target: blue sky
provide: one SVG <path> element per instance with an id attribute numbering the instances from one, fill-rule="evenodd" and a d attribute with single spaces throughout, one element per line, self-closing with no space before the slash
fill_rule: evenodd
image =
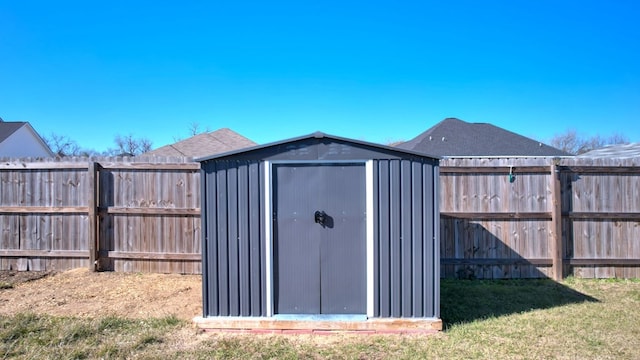
<path id="1" fill-rule="evenodd" d="M 456 117 L 469 122 L 486 122 L 543 141 L 572 128 L 585 136 L 623 134 L 635 143 L 640 141 L 640 2 L 635 0 L 595 1 L 520 0 L 512 1 L 225 1 L 22 1 L 0 0 L 0 116 L 6 121 L 29 121 L 41 135 L 60 134 L 75 140 L 83 147 L 102 151 L 112 146 L 116 134 L 150 138 L 155 148 L 186 137 L 192 122 L 211 130 L 228 127 L 257 142 L 266 143 L 319 131 L 374 142 L 408 140 L 447 117 Z"/>

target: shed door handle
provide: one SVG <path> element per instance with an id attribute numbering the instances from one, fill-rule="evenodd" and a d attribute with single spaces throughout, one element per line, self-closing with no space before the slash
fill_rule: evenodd
<path id="1" fill-rule="evenodd" d="M 323 226 L 325 225 L 326 215 L 327 214 L 323 211 L 317 210 L 314 214 L 314 219 L 315 223 L 317 223 Z"/>

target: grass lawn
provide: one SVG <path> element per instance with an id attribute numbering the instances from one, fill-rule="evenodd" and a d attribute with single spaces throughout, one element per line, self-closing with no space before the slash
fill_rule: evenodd
<path id="1" fill-rule="evenodd" d="M 640 359 L 640 280 L 595 280 L 569 279 L 560 284 L 549 280 L 515 280 L 493 281 L 467 280 L 443 280 L 441 288 L 441 310 L 446 329 L 439 334 L 427 336 L 407 335 L 295 335 L 199 334 L 193 325 L 173 317 L 139 320 L 109 317 L 91 319 L 56 317 L 33 314 L 18 314 L 0 317 L 0 357 L 37 359 L 54 358 L 271 358 L 285 359 L 308 358 L 370 359 L 425 358 L 541 359 L 556 358 L 587 359 Z"/>

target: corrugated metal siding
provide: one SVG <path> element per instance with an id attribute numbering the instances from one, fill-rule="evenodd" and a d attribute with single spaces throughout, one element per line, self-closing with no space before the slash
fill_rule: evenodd
<path id="1" fill-rule="evenodd" d="M 390 159 L 374 161 L 374 317 L 409 317 L 422 318 L 439 317 L 439 270 L 438 213 L 437 181 L 438 171 L 437 160 Z M 266 316 L 266 294 L 264 234 L 264 170 L 260 160 L 215 160 L 202 162 L 202 183 L 205 200 L 203 204 L 203 284 L 204 316 Z"/>
<path id="2" fill-rule="evenodd" d="M 374 232 L 375 245 L 374 252 L 375 259 L 374 266 L 374 317 L 439 317 L 439 275 L 437 267 L 438 242 L 436 241 L 437 229 L 434 221 L 438 212 L 433 178 L 437 175 L 437 166 L 431 163 L 408 160 L 376 160 L 374 166 L 374 206 L 376 210 Z"/>
<path id="3" fill-rule="evenodd" d="M 210 161 L 202 164 L 202 193 L 206 195 L 202 210 L 203 224 L 203 272 L 204 316 L 264 316 L 266 312 L 264 263 L 264 228 L 262 212 L 263 202 L 262 186 L 264 175 L 259 161 Z"/>

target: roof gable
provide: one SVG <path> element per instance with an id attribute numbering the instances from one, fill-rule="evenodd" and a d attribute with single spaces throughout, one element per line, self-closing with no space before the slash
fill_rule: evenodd
<path id="1" fill-rule="evenodd" d="M 470 123 L 454 118 L 447 118 L 411 140 L 397 146 L 401 148 L 441 156 L 570 156 L 571 154 L 526 137 L 487 123 Z"/>
<path id="2" fill-rule="evenodd" d="M 213 154 L 222 153 L 238 149 L 255 146 L 256 143 L 245 137 L 227 128 L 223 128 L 212 132 L 202 133 L 181 141 L 155 149 L 144 154 L 146 156 L 174 156 L 199 157 Z"/>
<path id="3" fill-rule="evenodd" d="M 195 161 L 223 160 L 227 159 L 242 160 L 250 160 L 263 159 L 267 160 L 324 161 L 379 159 L 428 158 L 434 160 L 439 158 L 409 150 L 335 136 L 320 132 L 316 132 L 311 134 L 258 146 L 209 156 L 197 159 Z"/>
<path id="4" fill-rule="evenodd" d="M 24 122 L 0 122 L 0 143 L 1 143 L 8 138 L 19 129 L 26 124 L 28 123 Z"/>
<path id="5" fill-rule="evenodd" d="M 2 156 L 19 157 L 53 157 L 54 154 L 44 140 L 28 122 L 8 122 L 0 121 L 0 147 L 2 152 Z"/>

